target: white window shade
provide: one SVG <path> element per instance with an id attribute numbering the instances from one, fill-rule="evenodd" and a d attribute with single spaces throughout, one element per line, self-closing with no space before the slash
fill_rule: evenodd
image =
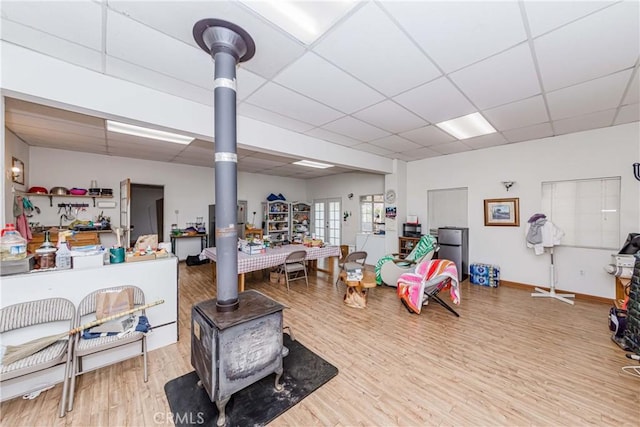
<path id="1" fill-rule="evenodd" d="M 620 233 L 620 177 L 548 182 L 542 183 L 542 211 L 554 224 L 566 233 L 560 244 L 569 246 L 610 249 L 618 249 L 620 245 L 619 239 Z"/>

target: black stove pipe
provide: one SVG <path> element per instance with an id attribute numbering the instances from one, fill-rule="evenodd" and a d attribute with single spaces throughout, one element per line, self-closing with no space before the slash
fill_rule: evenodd
<path id="1" fill-rule="evenodd" d="M 237 245 L 238 231 L 236 227 L 237 217 L 237 145 L 236 122 L 236 64 L 250 59 L 255 54 L 255 45 L 249 33 L 234 24 L 219 19 L 205 19 L 197 22 L 193 29 L 193 36 L 199 46 L 213 57 L 215 64 L 214 86 L 215 142 L 215 211 L 216 223 L 215 236 L 217 256 L 217 288 L 216 307 L 217 311 L 233 311 L 239 308 L 237 282 Z"/>

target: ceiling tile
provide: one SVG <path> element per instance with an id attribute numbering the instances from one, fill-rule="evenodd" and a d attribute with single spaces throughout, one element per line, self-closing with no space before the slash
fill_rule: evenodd
<path id="1" fill-rule="evenodd" d="M 623 102 L 623 104 L 632 104 L 640 102 L 640 69 L 636 69 L 633 79 Z"/>
<path id="2" fill-rule="evenodd" d="M 242 103 L 238 108 L 238 115 L 249 117 L 272 125 L 298 132 L 305 132 L 315 127 L 315 125 L 306 123 L 286 117 L 272 111 L 267 110 L 257 106 L 246 103 Z"/>
<path id="3" fill-rule="evenodd" d="M 450 142 L 442 144 L 429 147 L 432 150 L 438 152 L 442 154 L 451 154 L 463 152 L 467 151 L 471 151 L 472 148 L 460 141 L 453 141 L 455 142 Z"/>
<path id="4" fill-rule="evenodd" d="M 321 139 L 330 142 L 346 146 L 352 146 L 356 145 L 361 144 L 361 141 L 342 135 L 321 128 L 318 128 L 305 132 L 307 135 Z"/>
<path id="5" fill-rule="evenodd" d="M 237 89 L 237 100 L 241 101 L 245 99 L 267 81 L 258 75 L 243 68 L 237 67 L 236 71 Z M 213 92 L 213 74 L 211 80 L 211 87 Z"/>
<path id="6" fill-rule="evenodd" d="M 532 96 L 541 92 L 528 43 L 522 44 L 506 51 L 465 68 L 450 75 L 453 81 L 471 100 L 480 109 L 489 108 Z"/>
<path id="7" fill-rule="evenodd" d="M 393 152 L 403 152 L 414 149 L 417 149 L 421 147 L 420 145 L 399 136 L 395 135 L 390 136 L 370 141 L 370 144 L 380 147 L 384 148 Z"/>
<path id="8" fill-rule="evenodd" d="M 449 80 L 443 77 L 397 96 L 393 98 L 393 100 L 431 123 L 437 123 L 472 113 L 476 111 L 475 107 L 471 104 Z M 446 102 L 435 102 L 432 100 L 446 100 Z"/>
<path id="9" fill-rule="evenodd" d="M 525 0 L 523 3 L 526 10 L 527 19 L 529 23 L 531 34 L 535 37 L 564 25 L 614 3 L 614 1 L 551 1 Z"/>
<path id="10" fill-rule="evenodd" d="M 10 119 L 17 114 L 29 115 L 35 117 L 50 120 L 56 120 L 72 122 L 79 124 L 96 127 L 104 128 L 104 120 L 100 118 L 57 108 L 11 98 L 5 98 L 5 116 Z"/>
<path id="11" fill-rule="evenodd" d="M 433 64 L 389 18 L 375 3 L 368 3 L 359 9 L 316 45 L 313 50 L 328 59 L 356 77 L 388 96 L 392 96 L 438 77 L 442 74 Z"/>
<path id="12" fill-rule="evenodd" d="M 512 143 L 544 138 L 548 137 L 553 136 L 553 131 L 550 123 L 541 123 L 535 125 L 517 129 L 502 132 L 503 136 L 510 142 Z"/>
<path id="13" fill-rule="evenodd" d="M 475 150 L 506 144 L 508 143 L 504 136 L 498 133 L 494 133 L 464 140 L 464 144 Z"/>
<path id="14" fill-rule="evenodd" d="M 389 11 L 409 34 L 445 72 L 451 72 L 522 42 L 526 37 L 518 4 L 514 2 L 445 2 L 426 1 L 422 2 L 383 2 L 383 7 Z"/>
<path id="15" fill-rule="evenodd" d="M 384 99 L 382 95 L 336 67 L 312 52 L 308 52 L 274 78 L 275 82 L 332 107 L 346 113 L 351 113 L 380 101 Z M 349 96 L 344 95 L 349 92 Z"/>
<path id="16" fill-rule="evenodd" d="M 175 156 L 149 150 L 143 150 L 139 151 L 135 150 L 117 148 L 119 149 L 109 150 L 109 154 L 113 156 L 135 158 L 147 160 L 151 161 L 170 162 Z"/>
<path id="17" fill-rule="evenodd" d="M 482 111 L 482 115 L 499 131 L 527 126 L 537 123 L 541 123 L 549 120 L 542 96 L 538 95 L 533 97 L 484 111 Z"/>
<path id="18" fill-rule="evenodd" d="M 231 22 L 241 27 L 250 34 L 256 44 L 256 52 L 254 57 L 249 61 L 240 65 L 264 78 L 270 78 L 274 76 L 287 65 L 304 53 L 304 46 L 243 6 L 239 2 L 225 1 L 208 2 L 202 1 L 192 1 L 188 2 L 176 1 L 171 2 L 165 1 L 148 2 L 140 1 L 125 1 L 109 0 L 109 7 L 121 11 L 135 20 L 140 22 L 192 46 L 207 60 L 207 54 L 198 47 L 192 35 L 192 30 L 195 23 L 204 18 L 213 17 Z"/>
<path id="19" fill-rule="evenodd" d="M 623 92 L 628 82 L 631 72 L 630 70 L 621 72 L 594 80 L 552 92 L 547 95 L 547 99 L 552 120 L 557 120 L 574 116 L 584 115 L 589 113 L 617 107 L 620 103 Z"/>
<path id="20" fill-rule="evenodd" d="M 441 144 L 446 142 L 455 141 L 454 137 L 443 131 L 435 126 L 431 125 L 406 132 L 400 134 L 400 136 L 426 147 Z"/>
<path id="21" fill-rule="evenodd" d="M 291 118 L 319 126 L 343 116 L 343 114 L 337 111 L 279 85 L 272 83 L 267 83 L 250 96 L 245 102 L 249 103 Z"/>
<path id="22" fill-rule="evenodd" d="M 206 55 L 203 51 L 176 39 L 115 12 L 110 11 L 107 16 L 106 49 L 108 55 L 143 67 L 201 87 L 206 89 L 212 87 L 213 64 L 210 56 Z"/>
<path id="23" fill-rule="evenodd" d="M 200 86 L 193 85 L 187 82 L 156 71 L 109 56 L 106 56 L 106 74 L 160 91 L 191 100 L 206 105 L 213 106 L 213 88 L 207 89 Z"/>
<path id="24" fill-rule="evenodd" d="M 397 158 L 406 161 L 413 161 L 422 159 L 427 158 L 440 156 L 442 154 L 430 148 L 426 147 L 416 149 L 407 151 L 402 153 L 397 153 L 393 155 Z"/>
<path id="25" fill-rule="evenodd" d="M 636 122 L 640 120 L 640 106 L 639 102 L 634 104 L 626 105 L 621 108 L 615 120 L 615 125 L 627 123 Z"/>
<path id="26" fill-rule="evenodd" d="M 389 133 L 383 130 L 368 124 L 362 121 L 349 116 L 347 116 L 322 126 L 324 129 L 338 133 L 358 139 L 365 142 L 389 135 Z"/>
<path id="27" fill-rule="evenodd" d="M 105 140 L 105 133 L 103 128 L 83 125 L 67 121 L 53 120 L 42 117 L 38 117 L 26 114 L 25 115 L 13 114 L 11 118 L 5 122 L 6 126 L 13 129 L 20 129 L 21 134 L 54 138 L 62 134 L 66 138 L 72 137 L 87 138 L 91 138 Z"/>
<path id="28" fill-rule="evenodd" d="M 393 154 L 393 151 L 390 150 L 385 148 L 368 143 L 363 143 L 352 148 L 354 148 L 354 149 L 371 153 L 383 156 L 388 156 Z"/>
<path id="29" fill-rule="evenodd" d="M 615 109 L 609 109 L 611 110 L 601 111 L 577 117 L 572 117 L 565 119 L 553 121 L 554 128 L 557 135 L 583 131 L 608 126 L 612 124 L 616 111 Z"/>
<path id="30" fill-rule="evenodd" d="M 85 46 L 98 51 L 102 51 L 102 8 L 99 3 L 90 1 L 74 1 L 2 1 L 2 16 L 9 20 L 27 25 L 32 28 L 74 43 Z"/>
<path id="31" fill-rule="evenodd" d="M 8 20 L 2 19 L 0 24 L 2 39 L 49 56 L 53 56 L 67 62 L 97 71 L 102 71 L 102 55 L 100 51 L 85 46 L 41 31 L 35 28 L 17 23 Z M 8 3 L 4 1 L 3 6 Z"/>
<path id="32" fill-rule="evenodd" d="M 400 106 L 396 103 L 390 100 L 386 100 L 353 114 L 353 116 L 392 133 L 397 133 L 421 127 L 427 124 L 424 120 Z"/>
<path id="33" fill-rule="evenodd" d="M 543 83 L 546 90 L 553 90 L 600 77 L 633 66 L 637 60 L 640 47 L 640 18 L 639 3 L 635 1 L 619 3 L 538 38 L 534 42 Z"/>

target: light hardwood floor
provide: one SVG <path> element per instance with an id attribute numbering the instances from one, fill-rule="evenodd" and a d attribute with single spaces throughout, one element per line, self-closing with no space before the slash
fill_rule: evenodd
<path id="1" fill-rule="evenodd" d="M 640 380 L 622 373 L 621 366 L 630 364 L 623 351 L 611 341 L 607 323 L 608 305 L 579 300 L 574 307 L 550 299 L 533 299 L 525 290 L 503 287 L 492 289 L 463 283 L 459 319 L 433 302 L 419 315 L 409 314 L 396 297 L 394 288 L 380 287 L 371 290 L 368 307 L 363 310 L 346 307 L 342 302 L 344 286 L 334 287 L 333 278 L 319 272 L 317 277 L 311 276 L 309 289 L 300 281 L 293 282 L 289 294 L 283 285 L 272 285 L 259 274 L 247 275 L 247 289 L 259 290 L 288 306 L 284 313 L 285 324 L 291 326 L 298 340 L 338 367 L 340 374 L 274 421 L 272 426 L 340 426 L 369 425 L 392 426 L 453 425 L 483 426 L 566 425 L 640 425 Z M 57 407 L 62 387 L 58 385 L 33 401 L 17 399 L 1 404 L 1 424 L 7 426 L 63 425 L 74 426 L 172 425 L 163 386 L 167 381 L 193 370 L 190 363 L 190 310 L 193 303 L 215 297 L 209 265 L 188 267 L 180 263 L 180 343 L 151 352 L 149 356 L 149 383 L 142 381 L 141 360 L 134 359 L 84 375 L 79 379 L 74 410 L 64 418 L 57 418 Z"/>

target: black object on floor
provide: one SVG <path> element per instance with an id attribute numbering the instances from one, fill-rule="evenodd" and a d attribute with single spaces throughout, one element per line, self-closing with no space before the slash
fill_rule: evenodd
<path id="1" fill-rule="evenodd" d="M 289 349 L 289 353 L 283 360 L 284 372 L 280 382 L 285 387 L 279 392 L 274 389 L 275 374 L 268 376 L 233 395 L 226 406 L 227 426 L 258 426 L 267 424 L 303 399 L 338 374 L 338 369 L 297 341 L 291 341 L 289 334 L 283 334 L 284 345 Z M 191 372 L 165 383 L 165 391 L 173 416 L 173 420 L 176 426 L 196 425 L 215 426 L 218 414 L 216 404 L 211 402 L 205 389 L 197 386 L 198 378 L 196 371 Z"/>

